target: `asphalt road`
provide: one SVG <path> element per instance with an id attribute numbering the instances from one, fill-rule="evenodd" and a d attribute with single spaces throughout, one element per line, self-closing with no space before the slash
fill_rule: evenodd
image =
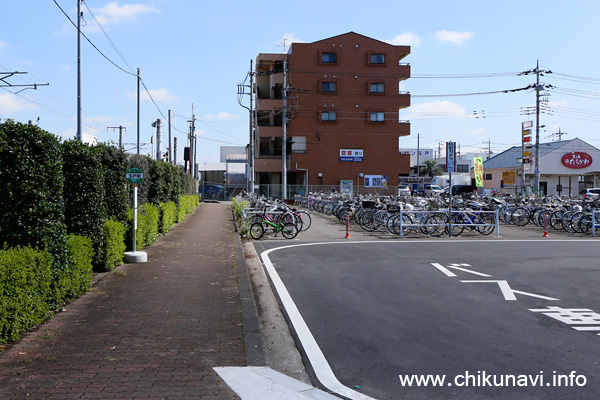
<path id="1" fill-rule="evenodd" d="M 334 223 L 316 216 L 310 231 L 291 241 L 266 239 L 254 243 L 258 252 L 288 246 L 265 255 L 262 261 L 273 266 L 271 279 L 282 300 L 282 291 L 288 292 L 293 306 L 297 307 L 301 321 L 295 320 L 294 312 L 287 311 L 292 325 L 304 323 L 337 380 L 349 390 L 347 397 L 360 398 L 362 394 L 377 399 L 477 399 L 486 398 L 577 399 L 596 398 L 600 388 L 600 329 L 600 301 L 596 293 L 600 266 L 597 261 L 598 241 L 552 234 L 550 238 L 541 238 L 538 230 L 516 228 L 504 229 L 500 239 L 469 237 L 447 240 L 408 239 L 398 240 L 351 232 L 351 239 L 337 238 L 344 230 Z M 401 379 L 428 375 L 445 381 L 439 386 L 402 383 Z M 308 357 L 315 350 L 301 327 L 293 326 Z M 318 377 L 322 368 L 317 357 L 310 360 Z"/>

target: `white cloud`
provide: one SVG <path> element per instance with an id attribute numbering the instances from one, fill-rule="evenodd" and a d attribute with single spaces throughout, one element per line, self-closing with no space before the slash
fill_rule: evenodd
<path id="1" fill-rule="evenodd" d="M 7 47 L 10 45 L 8 43 L 1 40 L 0 41 L 0 48 Z"/>
<path id="2" fill-rule="evenodd" d="M 283 47 L 285 43 L 285 46 L 287 50 L 291 44 L 294 43 L 305 43 L 305 41 L 300 39 L 296 37 L 294 33 L 286 33 L 282 38 L 277 41 L 276 45 L 279 46 Z"/>
<path id="3" fill-rule="evenodd" d="M 441 30 L 436 32 L 435 36 L 439 41 L 444 42 L 449 42 L 457 44 L 460 44 L 465 41 L 472 38 L 475 34 L 469 31 L 465 32 L 461 32 Z"/>
<path id="4" fill-rule="evenodd" d="M 85 143 L 92 145 L 98 144 L 97 143 L 97 137 L 89 133 L 83 132 L 82 133 L 82 142 Z"/>
<path id="5" fill-rule="evenodd" d="M 153 6 L 138 4 L 125 4 L 120 6 L 117 1 L 108 2 L 103 8 L 93 8 L 93 14 L 101 25 L 106 25 L 135 22 L 140 15 L 157 12 L 159 11 Z"/>
<path id="6" fill-rule="evenodd" d="M 420 43 L 420 39 L 418 35 L 414 33 L 408 32 L 403 32 L 403 33 L 397 36 L 393 39 L 385 42 L 394 45 L 401 45 L 418 46 Z"/>
<path id="7" fill-rule="evenodd" d="M 0 94 L 0 112 L 5 114 L 16 113 L 28 110 L 31 110 L 36 108 L 34 104 L 29 103 L 18 97 L 10 93 L 6 93 L 4 94 Z"/>
<path id="8" fill-rule="evenodd" d="M 406 120 L 416 120 L 445 119 L 450 118 L 454 119 L 473 118 L 474 116 L 466 111 L 461 105 L 447 101 L 436 101 L 432 102 L 422 103 L 413 105 L 408 109 L 408 113 L 399 119 Z"/>

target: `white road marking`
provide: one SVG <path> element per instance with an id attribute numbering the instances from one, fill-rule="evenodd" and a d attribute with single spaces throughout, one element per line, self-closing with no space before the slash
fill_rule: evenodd
<path id="1" fill-rule="evenodd" d="M 506 301 L 517 301 L 515 294 L 519 294 L 551 301 L 558 301 L 559 299 L 549 297 L 531 293 L 512 289 L 506 280 L 461 280 L 461 282 L 466 283 L 495 283 L 499 286 Z"/>
<path id="2" fill-rule="evenodd" d="M 445 267 L 438 263 L 431 263 L 433 266 L 449 277 L 457 277 L 457 275 L 450 271 L 448 268 L 454 269 L 480 276 L 486 277 L 490 277 L 493 275 L 490 275 L 476 271 L 470 270 L 460 266 L 471 266 L 468 264 L 452 264 L 446 267 Z"/>
<path id="3" fill-rule="evenodd" d="M 281 248 L 264 251 L 261 255 L 266 269 L 273 283 L 273 284 L 301 342 L 307 356 L 316 375 L 319 380 L 325 387 L 334 392 L 353 400 L 375 400 L 370 397 L 344 386 L 336 377 L 302 316 L 283 282 L 274 267 L 268 255 L 272 252 Z M 293 245 L 284 247 L 286 248 L 299 246 L 303 245 Z"/>

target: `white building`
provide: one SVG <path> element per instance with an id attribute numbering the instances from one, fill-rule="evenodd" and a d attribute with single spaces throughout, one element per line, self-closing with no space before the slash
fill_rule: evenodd
<path id="1" fill-rule="evenodd" d="M 565 195 L 578 194 L 583 188 L 600 186 L 600 150 L 581 140 L 576 138 L 571 140 L 546 143 L 540 144 L 540 161 L 539 165 L 540 177 L 540 193 L 547 195 Z M 531 164 L 525 174 L 525 179 L 522 178 L 521 165 L 522 150 L 521 146 L 515 146 L 483 162 L 484 176 L 484 188 L 496 189 L 511 193 L 520 194 L 523 186 L 528 194 L 532 191 L 535 184 L 535 164 Z M 530 151 L 535 152 L 535 146 Z"/>

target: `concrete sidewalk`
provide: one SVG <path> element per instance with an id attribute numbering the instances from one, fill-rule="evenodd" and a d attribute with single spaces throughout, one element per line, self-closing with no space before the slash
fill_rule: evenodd
<path id="1" fill-rule="evenodd" d="M 107 275 L 88 292 L 68 305 L 52 319 L 0 354 L 0 399 L 137 399 L 234 399 L 239 398 L 212 368 L 223 366 L 246 366 L 240 295 L 237 279 L 234 237 L 230 207 L 225 204 L 202 204 L 185 220 L 147 249 L 149 262 L 142 264 L 127 264 Z"/>

